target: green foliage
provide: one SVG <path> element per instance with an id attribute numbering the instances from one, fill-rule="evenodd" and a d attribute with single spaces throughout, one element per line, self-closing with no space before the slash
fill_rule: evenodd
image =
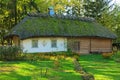
<path id="1" fill-rule="evenodd" d="M 112 57 L 113 53 L 111 52 L 104 52 L 106 53 L 101 53 L 103 57 L 103 58 L 108 59 L 110 59 Z"/>
<path id="2" fill-rule="evenodd" d="M 71 49 L 68 49 L 66 53 L 67 56 L 72 56 L 73 54 Z"/>
<path id="3" fill-rule="evenodd" d="M 7 61 L 12 60 L 19 60 L 20 59 L 22 55 L 21 56 L 21 51 L 22 51 L 20 47 L 14 46 L 0 46 L 0 60 L 9 60 Z"/>
<path id="4" fill-rule="evenodd" d="M 97 19 L 98 22 L 102 24 L 115 33 L 117 33 L 115 34 L 119 37 L 115 40 L 113 41 L 116 42 L 120 42 L 120 20 L 119 22 L 120 17 L 119 10 L 120 6 L 115 5 L 113 9 L 109 11 L 107 10 L 104 11 L 101 15 L 101 17 Z"/>
<path id="5" fill-rule="evenodd" d="M 14 24 L 15 26 L 19 21 L 20 23 L 20 21 L 24 16 L 25 15 L 31 10 L 32 11 L 33 9 L 34 13 L 35 11 L 39 12 L 38 8 L 35 2 L 33 1 L 35 0 L 0 0 L 0 45 L 2 43 L 3 46 L 4 40 L 3 39 L 6 34 L 6 33 L 10 31 L 13 26 L 14 28 Z M 31 9 L 32 7 L 32 10 Z"/>
<path id="6" fill-rule="evenodd" d="M 115 61 L 120 63 L 120 51 L 117 51 L 116 53 L 115 51 L 112 57 Z"/>
<path id="7" fill-rule="evenodd" d="M 85 4 L 83 9 L 85 10 L 84 16 L 93 17 L 98 21 L 96 22 L 102 23 L 100 24 L 104 24 L 102 25 L 106 27 L 109 29 L 115 33 L 116 33 L 118 37 L 117 40 L 113 40 L 116 42 L 120 42 L 120 35 L 119 37 L 120 33 L 120 30 L 119 32 L 120 28 L 120 24 L 119 26 L 120 22 L 119 20 L 120 18 L 119 10 L 120 6 L 117 5 L 112 2 L 112 0 L 84 0 L 84 2 Z"/>
<path id="8" fill-rule="evenodd" d="M 114 6 L 113 5 L 111 2 L 113 0 L 93 0 L 95 1 L 91 0 L 84 0 L 85 3 L 84 8 L 85 12 L 84 15 L 90 17 L 92 17 L 96 19 L 102 17 L 101 15 L 106 9 L 107 11 Z M 110 5 L 110 3 L 111 3 L 111 4 Z"/>

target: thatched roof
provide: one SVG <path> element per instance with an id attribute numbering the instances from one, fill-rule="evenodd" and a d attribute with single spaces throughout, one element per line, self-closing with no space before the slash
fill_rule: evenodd
<path id="1" fill-rule="evenodd" d="M 58 37 L 95 37 L 108 38 L 115 39 L 116 37 L 116 35 L 114 34 L 106 28 L 96 22 L 95 21 L 94 19 L 90 18 L 77 17 L 71 16 L 66 16 L 56 15 L 53 17 L 48 16 L 50 15 L 40 14 L 29 14 L 28 16 L 24 18 L 21 22 L 16 25 L 7 36 L 11 36 L 16 35 L 20 37 L 20 39 L 24 39 L 32 37 L 44 37 L 42 36 L 48 37 L 50 36 L 55 37 L 53 36 Z"/>

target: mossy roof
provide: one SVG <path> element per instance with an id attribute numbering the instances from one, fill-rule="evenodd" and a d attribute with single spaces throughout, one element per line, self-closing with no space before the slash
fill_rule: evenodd
<path id="1" fill-rule="evenodd" d="M 81 18 L 67 17 L 63 17 L 57 16 L 51 17 L 47 15 L 46 17 L 46 15 L 42 15 L 38 16 L 39 15 L 32 16 L 34 15 L 29 15 L 27 16 L 19 23 L 15 26 L 7 36 L 11 36 L 16 35 L 20 37 L 20 39 L 24 39 L 32 37 L 44 37 L 42 36 L 47 37 L 51 36 L 54 37 L 95 37 L 106 38 L 115 39 L 116 37 L 116 35 L 114 34 L 105 27 L 99 24 L 92 19 L 88 18 Z"/>

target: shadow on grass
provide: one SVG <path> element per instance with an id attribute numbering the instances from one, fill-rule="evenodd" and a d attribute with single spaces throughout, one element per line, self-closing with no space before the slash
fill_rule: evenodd
<path id="1" fill-rule="evenodd" d="M 105 59 L 101 57 L 103 56 L 96 54 L 98 55 L 94 54 L 95 55 L 91 54 L 93 55 L 89 54 L 91 55 L 84 55 L 80 56 L 80 60 L 79 58 L 80 61 L 79 61 L 82 66 L 83 66 L 85 70 L 93 74 L 94 74 L 95 78 L 95 80 L 102 80 L 100 79 L 105 80 L 119 80 L 120 72 L 120 64 L 118 63 L 117 63 L 111 59 Z"/>
<path id="2" fill-rule="evenodd" d="M 6 66 L 13 67 L 10 69 L 17 67 L 17 68 L 12 70 L 12 71 L 1 72 L 0 75 L 0 80 L 4 80 L 8 79 L 13 80 L 74 80 L 72 79 L 77 80 L 81 80 L 81 78 L 80 74 L 76 73 L 74 70 L 73 63 L 68 61 L 61 61 L 60 63 L 60 67 L 57 69 L 54 68 L 54 62 L 52 61 L 13 61 L 7 62 L 7 61 L 5 62 L 0 62 L 0 66 L 1 68 L 5 68 Z M 48 68 L 48 73 L 47 71 L 46 77 L 45 75 L 44 77 L 46 68 Z M 42 68 L 42 72 L 41 74 L 41 70 Z"/>
<path id="3" fill-rule="evenodd" d="M 27 76 L 26 74 L 26 76 L 16 73 L 18 72 L 13 71 L 12 72 L 0 73 L 0 80 L 31 80 L 31 76 Z"/>

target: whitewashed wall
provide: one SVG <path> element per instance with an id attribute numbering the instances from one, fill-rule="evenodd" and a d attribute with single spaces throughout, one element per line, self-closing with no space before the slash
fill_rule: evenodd
<path id="1" fill-rule="evenodd" d="M 21 46 L 23 47 L 23 51 L 28 53 L 41 52 L 54 52 L 63 51 L 67 51 L 67 39 L 65 38 L 61 38 L 57 37 L 59 38 L 31 38 L 19 41 L 21 42 Z M 57 48 L 52 48 L 51 45 L 51 41 L 52 39 L 56 39 L 57 41 Z M 32 48 L 32 40 L 34 40 L 34 39 L 38 40 L 38 48 Z"/>

